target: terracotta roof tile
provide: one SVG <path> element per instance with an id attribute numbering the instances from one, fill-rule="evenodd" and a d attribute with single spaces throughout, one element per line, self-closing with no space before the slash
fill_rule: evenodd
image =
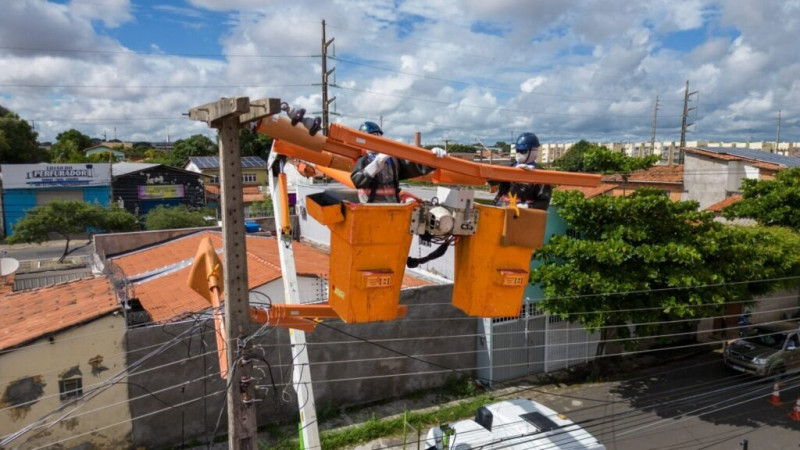
<path id="1" fill-rule="evenodd" d="M 738 194 L 734 194 L 729 196 L 723 200 L 707 207 L 706 210 L 714 212 L 720 212 L 726 207 L 742 200 L 742 196 Z"/>
<path id="2" fill-rule="evenodd" d="M 706 151 L 696 148 L 685 148 L 684 150 L 687 152 L 697 154 L 708 157 L 727 161 L 742 160 L 742 158 L 736 156 L 725 154 Z"/>
<path id="3" fill-rule="evenodd" d="M 111 285 L 106 277 L 82 279 L 43 288 L 4 295 L 0 299 L 0 350 L 16 346 L 40 337 L 102 316 L 118 309 L 119 305 Z"/>
<path id="4" fill-rule="evenodd" d="M 646 170 L 633 172 L 629 176 L 627 182 L 630 183 L 642 182 L 653 183 L 681 183 L 683 180 L 683 165 L 657 165 Z M 618 174 L 606 176 L 602 177 L 604 182 L 623 182 L 622 176 Z"/>
<path id="5" fill-rule="evenodd" d="M 570 186 L 562 185 L 556 187 L 556 190 L 565 191 L 575 190 L 583 193 L 586 198 L 591 198 L 599 196 L 611 191 L 618 186 L 615 184 L 610 184 L 604 183 L 599 186 L 595 187 L 588 187 Z"/>
<path id="6" fill-rule="evenodd" d="M 207 301 L 188 286 L 186 281 L 190 270 L 188 262 L 194 257 L 201 240 L 206 237 L 210 237 L 215 249 L 222 249 L 223 245 L 221 234 L 217 232 L 204 231 L 140 251 L 113 258 L 112 262 L 122 268 L 128 278 L 135 278 L 140 275 L 164 269 L 166 273 L 143 279 L 134 285 L 136 294 L 143 307 L 155 322 L 165 322 L 190 314 L 201 312 L 211 306 Z M 281 277 L 278 249 L 277 239 L 257 236 L 246 236 L 249 289 L 253 289 Z M 328 279 L 329 254 L 300 242 L 294 242 L 293 246 L 297 275 Z M 403 281 L 403 288 L 423 286 L 430 284 L 425 281 L 405 274 Z"/>

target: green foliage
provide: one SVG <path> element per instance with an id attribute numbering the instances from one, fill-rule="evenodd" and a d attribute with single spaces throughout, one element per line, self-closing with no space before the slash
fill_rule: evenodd
<path id="1" fill-rule="evenodd" d="M 6 241 L 11 244 L 20 243 L 41 243 L 50 239 L 54 235 L 66 240 L 65 250 L 60 259 L 61 262 L 70 253 L 69 244 L 72 239 L 91 230 L 126 231 L 136 229 L 135 216 L 119 208 L 113 208 L 109 211 L 96 204 L 90 204 L 78 201 L 56 201 L 29 210 L 26 215 L 14 225 L 13 233 Z"/>
<path id="2" fill-rule="evenodd" d="M 320 432 L 322 448 L 329 449 L 338 449 L 349 448 L 379 438 L 402 433 L 408 425 L 422 431 L 424 437 L 428 427 L 473 417 L 477 408 L 496 400 L 486 395 L 482 395 L 452 406 L 443 407 L 432 412 L 409 412 L 406 416 L 405 420 L 401 417 L 389 419 L 378 419 L 374 417 L 364 423 L 344 429 L 325 431 Z M 270 445 L 270 449 L 296 449 L 298 444 L 297 439 L 287 439 Z"/>
<path id="3" fill-rule="evenodd" d="M 786 226 L 796 231 L 800 231 L 800 181 L 800 168 L 788 168 L 777 173 L 774 180 L 765 180 L 745 179 L 742 183 L 743 200 L 724 209 L 722 214 L 727 218 L 751 218 L 764 225 Z"/>
<path id="4" fill-rule="evenodd" d="M 251 203 L 249 209 L 251 217 L 265 217 L 272 216 L 274 212 L 274 208 L 273 203 L 271 196 L 265 194 L 262 200 L 255 202 Z"/>
<path id="5" fill-rule="evenodd" d="M 173 146 L 173 150 L 166 155 L 163 163 L 175 167 L 181 167 L 190 156 L 218 156 L 218 147 L 207 137 L 197 133 L 189 138 L 176 141 Z"/>
<path id="6" fill-rule="evenodd" d="M 92 141 L 90 137 L 75 129 L 71 129 L 57 135 L 57 142 L 51 146 L 50 155 L 51 162 L 58 163 L 104 162 L 108 162 L 108 154 L 105 161 L 89 161 L 84 152 L 84 150 L 92 146 Z"/>
<path id="7" fill-rule="evenodd" d="M 242 157 L 247 156 L 259 156 L 266 160 L 267 160 L 272 144 L 272 138 L 262 134 L 253 132 L 244 128 L 239 130 L 240 151 Z"/>
<path id="8" fill-rule="evenodd" d="M 146 142 L 136 142 L 132 147 L 123 150 L 125 154 L 126 159 L 142 159 L 146 157 L 147 151 L 152 149 L 151 145 Z"/>
<path id="9" fill-rule="evenodd" d="M 42 161 L 46 159 L 46 155 L 38 148 L 37 139 L 38 134 L 34 131 L 28 122 L 19 118 L 20 117 L 4 108 L 0 107 L 0 164 L 13 164 L 34 163 Z"/>
<path id="10" fill-rule="evenodd" d="M 194 210 L 183 205 L 172 207 L 158 206 L 148 213 L 146 219 L 146 230 L 152 230 L 173 229 L 212 226 L 216 224 L 215 219 L 207 219 L 206 217 L 213 217 L 214 213 L 209 210 Z"/>
<path id="11" fill-rule="evenodd" d="M 697 202 L 672 202 L 659 191 L 642 189 L 627 197 L 601 196 L 586 200 L 580 192 L 556 192 L 553 202 L 573 233 L 568 236 L 554 236 L 535 256 L 544 263 L 532 274 L 532 281 L 540 282 L 546 298 L 541 304 L 548 312 L 579 322 L 588 330 L 602 330 L 604 342 L 616 332 L 618 338 L 628 338 L 628 324 L 632 324 L 638 337 L 658 335 L 660 322 L 681 319 L 697 319 L 719 314 L 721 305 L 728 302 L 745 302 L 782 285 L 758 281 L 800 274 L 800 237 L 786 230 L 727 226 L 714 221 L 711 213 L 697 210 Z"/>
<path id="12" fill-rule="evenodd" d="M 135 231 L 141 229 L 137 221 L 136 216 L 125 209 L 114 203 L 109 210 L 106 210 L 102 228 L 108 232 L 118 232 Z"/>
<path id="13" fill-rule="evenodd" d="M 620 152 L 614 152 L 604 147 L 582 140 L 570 148 L 564 155 L 553 163 L 557 169 L 566 171 L 592 173 L 621 173 L 626 174 L 638 170 L 645 170 L 656 164 L 661 159 L 656 155 L 650 155 L 643 158 L 629 157 Z"/>

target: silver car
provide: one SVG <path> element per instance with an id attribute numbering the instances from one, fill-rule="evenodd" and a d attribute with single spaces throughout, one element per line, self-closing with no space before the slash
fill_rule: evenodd
<path id="1" fill-rule="evenodd" d="M 757 376 L 764 376 L 781 375 L 800 370 L 800 331 L 796 322 L 778 323 L 752 326 L 745 332 L 743 337 L 729 344 L 723 352 L 724 362 L 727 367 L 735 371 L 747 373 Z"/>

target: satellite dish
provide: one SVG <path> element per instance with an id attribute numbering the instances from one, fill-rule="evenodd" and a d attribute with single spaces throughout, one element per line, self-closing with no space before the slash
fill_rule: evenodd
<path id="1" fill-rule="evenodd" d="M 4 276 L 3 277 L 14 274 L 20 267 L 19 261 L 13 258 L 0 258 L 0 276 Z"/>
<path id="2" fill-rule="evenodd" d="M 2 277 L 2 285 L 8 284 L 13 280 L 13 276 L 9 281 L 8 277 L 13 275 L 18 270 L 20 265 L 18 260 L 11 258 L 0 258 L 0 277 Z"/>

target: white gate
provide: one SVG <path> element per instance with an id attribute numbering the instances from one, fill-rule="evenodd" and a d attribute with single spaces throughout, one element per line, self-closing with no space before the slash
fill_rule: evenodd
<path id="1" fill-rule="evenodd" d="M 581 325 L 567 322 L 555 316 L 549 316 L 536 309 L 535 304 L 524 304 L 520 316 L 495 319 L 481 319 L 480 328 L 482 336 L 478 343 L 478 355 L 479 377 L 489 382 L 510 380 L 536 373 L 553 371 L 584 363 L 593 358 L 596 350 L 599 333 L 587 334 Z"/>

